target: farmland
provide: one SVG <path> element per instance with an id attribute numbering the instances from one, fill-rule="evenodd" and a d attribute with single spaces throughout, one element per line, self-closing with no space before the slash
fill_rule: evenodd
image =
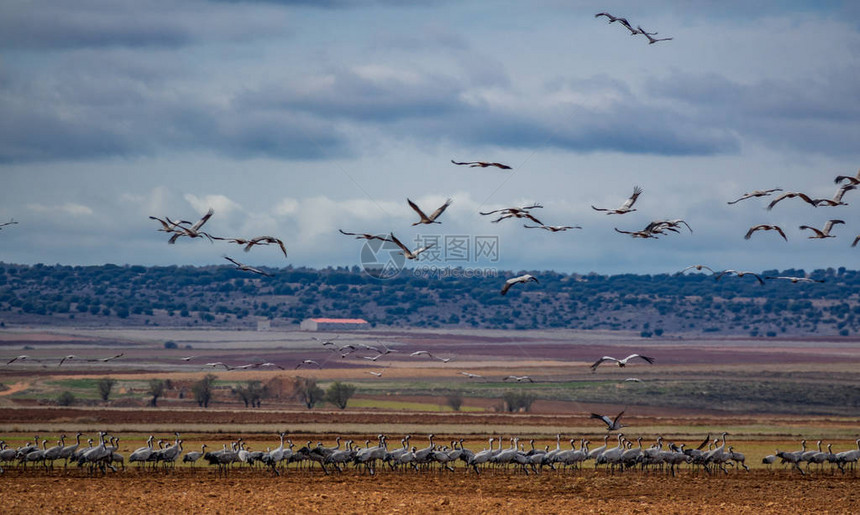
<path id="1" fill-rule="evenodd" d="M 361 358 L 373 352 L 342 354 L 327 350 L 307 333 L 284 331 L 185 330 L 176 328 L 122 329 L 6 328 L 0 335 L 4 356 L 29 356 L 2 368 L 0 375 L 0 436 L 11 448 L 33 440 L 35 433 L 51 439 L 80 431 L 91 437 L 103 429 L 121 438 L 120 451 L 127 456 L 151 434 L 169 441 L 174 431 L 181 433 L 186 451 L 205 443 L 214 449 L 242 438 L 251 450 L 277 447 L 277 431 L 285 431 L 298 446 L 309 440 L 331 446 L 337 436 L 363 443 L 384 432 L 394 441 L 409 433 L 417 443 L 433 432 L 441 443 L 462 439 L 471 450 L 485 449 L 487 437 L 534 439 L 537 448 L 556 445 L 555 435 L 601 444 L 606 431 L 587 414 L 624 412 L 625 434 L 651 445 L 657 437 L 689 445 L 726 431 L 734 448 L 745 453 L 752 472 L 733 470 L 713 477 L 693 469 L 682 469 L 676 479 L 658 472 L 611 475 L 586 463 L 584 470 L 524 475 L 511 470 L 474 476 L 458 465 L 454 473 L 382 471 L 372 478 L 354 469 L 330 476 L 292 466 L 277 478 L 264 470 L 240 469 L 220 480 L 205 465 L 195 473 L 185 465 L 166 473 L 143 473 L 135 467 L 99 478 L 87 478 L 84 469 L 20 471 L 10 465 L 0 481 L 9 499 L 6 511 L 17 514 L 33 503 L 45 510 L 68 511 L 81 506 L 100 512 L 116 505 L 130 513 L 176 506 L 211 509 L 223 502 L 235 510 L 365 511 L 369 509 L 406 512 L 527 511 L 626 511 L 645 510 L 741 512 L 784 512 L 789 501 L 794 508 L 813 509 L 826 494 L 834 511 L 856 511 L 856 475 L 823 469 L 801 479 L 794 470 L 765 468 L 760 459 L 778 449 L 798 450 L 801 439 L 826 441 L 836 450 L 851 449 L 860 432 L 860 405 L 856 375 L 860 352 L 854 342 L 842 340 L 712 338 L 643 340 L 634 334 L 595 331 L 387 330 L 320 336 L 344 346 L 385 345 L 398 351 L 374 362 Z M 324 389 L 339 381 L 357 389 L 344 410 L 322 401 L 310 410 L 295 398 L 295 378 L 311 378 Z M 588 369 L 595 356 L 645 352 L 656 362 Z M 259 408 L 245 407 L 236 391 L 253 381 L 270 387 Z M 208 374 L 214 375 L 212 403 L 205 409 L 196 404 L 191 387 Z M 284 368 L 233 370 L 203 365 L 215 361 L 234 366 L 264 360 Z M 504 399 L 511 391 L 534 399 L 523 409 L 509 410 Z M 147 388 L 154 379 L 169 385 L 152 408 Z M 97 394 L 98 381 L 107 376 L 116 381 L 108 402 Z M 416 349 L 425 349 L 450 361 L 409 356 Z M 529 375 L 535 382 L 510 383 L 507 375 Z M 304 358 L 318 361 L 323 366 L 294 369 Z M 66 391 L 75 398 L 70 405 L 58 405 L 58 396 Z M 85 359 L 123 354 L 107 363 Z M 456 411 L 448 400 L 454 395 L 463 401 Z M 58 367 L 56 357 L 77 356 Z M 58 490 L 75 501 L 57 499 Z"/>

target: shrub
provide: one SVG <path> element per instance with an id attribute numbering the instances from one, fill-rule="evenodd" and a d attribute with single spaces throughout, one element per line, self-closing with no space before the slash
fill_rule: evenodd
<path id="1" fill-rule="evenodd" d="M 461 392 L 458 391 L 449 393 L 446 397 L 446 404 L 450 407 L 455 411 L 459 411 L 463 403 L 463 397 Z"/>
<path id="2" fill-rule="evenodd" d="M 64 391 L 58 396 L 57 401 L 58 406 L 69 406 L 74 404 L 76 400 L 74 395 L 68 391 Z"/>
<path id="3" fill-rule="evenodd" d="M 527 392 L 507 391 L 502 396 L 506 411 L 511 412 L 523 411 L 528 412 L 532 404 L 537 399 L 534 394 Z"/>

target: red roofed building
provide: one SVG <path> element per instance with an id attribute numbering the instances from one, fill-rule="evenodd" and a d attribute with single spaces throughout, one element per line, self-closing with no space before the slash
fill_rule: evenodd
<path id="1" fill-rule="evenodd" d="M 367 329 L 371 326 L 366 320 L 362 319 L 311 318 L 303 320 L 300 325 L 300 330 L 313 331 L 331 331 L 352 330 Z"/>

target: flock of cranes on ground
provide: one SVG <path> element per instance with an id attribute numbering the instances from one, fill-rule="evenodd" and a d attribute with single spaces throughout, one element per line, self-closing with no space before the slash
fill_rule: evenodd
<path id="1" fill-rule="evenodd" d="M 520 437 L 489 437 L 487 447 L 476 451 L 465 447 L 463 439 L 450 441 L 450 445 L 439 445 L 434 434 L 427 435 L 428 446 L 420 448 L 411 444 L 411 434 L 400 440 L 400 446 L 389 448 L 387 435 L 379 434 L 375 446 L 367 439 L 362 446 L 338 436 L 334 447 L 325 447 L 320 441 L 315 445 L 310 441 L 298 448 L 284 431 L 279 433 L 279 446 L 254 451 L 242 438 L 221 446 L 220 450 L 208 452 L 205 442 L 199 449 L 185 451 L 180 433 L 174 433 L 173 443 L 150 435 L 145 445 L 131 452 L 127 458 L 119 452 L 120 438 L 99 431 L 97 446 L 91 437 L 87 446 L 81 446 L 82 433 L 76 433 L 74 444 L 65 445 L 66 435 L 62 435 L 55 446 L 48 447 L 48 439 L 36 435 L 31 443 L 12 449 L 0 440 L 0 473 L 16 465 L 20 471 L 43 469 L 47 474 L 60 461 L 66 469 L 72 464 L 85 469 L 90 475 L 135 465 L 140 471 L 165 472 L 175 469 L 177 462 L 193 468 L 200 462 L 216 467 L 218 476 L 227 476 L 232 469 L 266 469 L 278 477 L 290 467 L 313 469 L 317 466 L 327 475 L 333 472 L 342 473 L 347 466 L 374 476 L 378 470 L 455 472 L 458 465 L 467 473 L 481 474 L 485 470 L 521 473 L 527 475 L 550 471 L 583 470 L 586 462 L 593 461 L 595 471 L 605 468 L 612 474 L 636 470 L 662 472 L 675 476 L 682 466 L 712 474 L 720 471 L 728 475 L 727 465 L 749 471 L 744 454 L 727 445 L 727 432 L 712 440 L 710 434 L 696 447 L 666 441 L 661 435 L 648 447 L 643 447 L 643 437 L 628 440 L 622 432 L 616 435 L 617 445 L 610 446 L 611 434 L 603 436 L 603 445 L 591 448 L 591 442 L 585 438 L 569 439 L 570 449 L 562 445 L 562 434 L 556 435 L 556 446 L 536 447 L 533 438 L 528 449 Z M 856 448 L 834 453 L 830 444 L 822 451 L 822 441 L 818 441 L 818 450 L 807 450 L 804 439 L 801 450 L 793 452 L 778 451 L 763 458 L 762 463 L 770 468 L 777 460 L 804 475 L 816 464 L 821 472 L 828 463 L 833 474 L 837 468 L 843 474 L 855 471 L 860 452 L 860 438 Z M 616 424 L 620 415 L 613 421 L 606 416 L 608 426 Z"/>

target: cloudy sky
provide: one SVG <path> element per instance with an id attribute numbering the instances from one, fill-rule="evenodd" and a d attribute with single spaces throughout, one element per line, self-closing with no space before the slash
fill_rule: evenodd
<path id="1" fill-rule="evenodd" d="M 722 269 L 818 268 L 860 265 L 860 247 L 849 247 L 860 230 L 860 190 L 845 194 L 850 206 L 815 208 L 793 198 L 767 211 L 765 198 L 726 205 L 746 191 L 777 187 L 822 198 L 835 194 L 834 176 L 856 174 L 860 164 L 860 10 L 855 2 L 779 1 L 661 2 L 582 1 L 214 0 L 11 0 L 0 3 L 0 221 L 20 221 L 0 230 L 0 262 L 33 264 L 224 264 L 224 254 L 254 265 L 358 265 L 361 242 L 338 234 L 337 230 L 395 234 L 411 244 L 419 237 L 499 238 L 498 262 L 474 257 L 450 264 L 589 273 L 661 273 L 700 263 Z M 246 254 L 229 243 L 182 239 L 171 247 L 150 215 L 195 220 L 211 206 L 216 212 L 204 228 L 218 236 L 243 237 L 271 234 L 286 241 L 289 259 L 270 246 Z M 526 228 L 513 219 L 495 225 L 477 212 L 536 201 L 545 207 L 535 212 L 546 225 L 581 225 L 584 229 L 555 234 Z M 695 232 L 636 241 L 612 229 L 637 230 L 660 218 L 685 218 Z M 414 227 L 408 197 L 431 212 L 449 197 L 454 200 L 437 225 Z M 593 14 L 606 10 L 671 40 L 654 44 Z M 589 206 L 617 207 L 636 185 L 644 189 L 632 214 L 608 217 Z M 829 240 L 810 240 L 798 225 L 822 226 L 831 217 L 845 220 Z M 496 160 L 514 167 L 510 172 L 454 166 L 449 160 Z M 750 225 L 776 223 L 785 229 L 789 242 L 770 232 L 743 238 Z"/>

